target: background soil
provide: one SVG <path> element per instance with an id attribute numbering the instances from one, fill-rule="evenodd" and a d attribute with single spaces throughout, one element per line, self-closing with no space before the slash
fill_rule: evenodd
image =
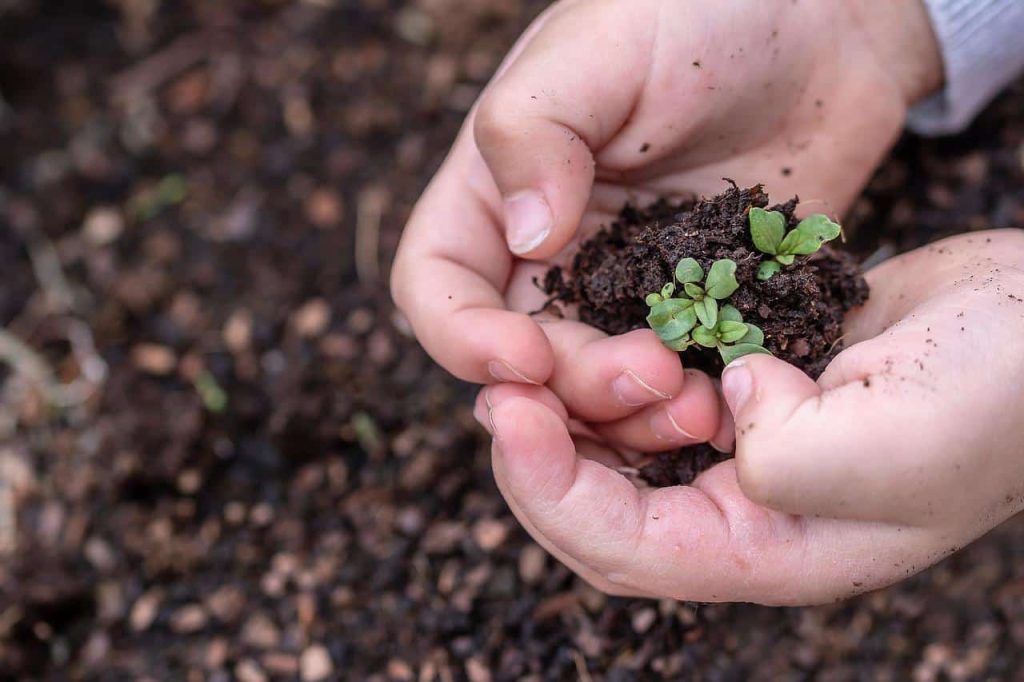
<path id="1" fill-rule="evenodd" d="M 604 598 L 573 578 L 518 530 L 493 486 L 484 439 L 470 417 L 470 389 L 450 379 L 420 352 L 385 297 L 386 266 L 411 205 L 439 162 L 465 112 L 515 36 L 543 3 L 512 0 L 86 1 L 0 0 L 0 273 L 0 326 L 29 345 L 63 381 L 103 379 L 95 395 L 59 411 L 47 411 L 36 390 L 15 394 L 30 363 L 0 370 L 5 389 L 0 418 L 0 677 L 7 679 L 311 680 L 554 679 L 856 680 L 1011 679 L 1024 669 L 1024 522 L 1013 520 L 958 555 L 896 588 L 825 608 L 793 609 L 655 603 Z M 890 250 L 906 248 L 954 230 L 1024 224 L 1024 84 L 1017 85 L 965 135 L 944 141 L 904 140 L 854 211 L 860 250 L 873 251 L 878 225 Z"/>

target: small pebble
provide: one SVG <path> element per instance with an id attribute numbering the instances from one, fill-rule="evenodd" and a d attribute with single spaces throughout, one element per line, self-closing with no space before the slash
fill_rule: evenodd
<path id="1" fill-rule="evenodd" d="M 317 644 L 304 649 L 300 659 L 300 674 L 303 682 L 320 682 L 329 678 L 334 669 L 332 661 L 328 652 L 324 646 Z"/>
<path id="2" fill-rule="evenodd" d="M 144 343 L 132 347 L 132 362 L 140 370 L 149 374 L 163 376 L 170 374 L 174 369 L 177 363 L 177 359 L 173 351 L 168 347 L 156 344 Z"/>

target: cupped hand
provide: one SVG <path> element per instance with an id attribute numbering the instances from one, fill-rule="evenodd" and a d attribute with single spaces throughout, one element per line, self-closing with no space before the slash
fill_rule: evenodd
<path id="1" fill-rule="evenodd" d="M 544 300 L 532 281 L 554 263 L 565 263 L 579 241 L 612 219 L 626 202 L 644 203 L 660 196 L 718 193 L 726 176 L 746 185 L 765 181 L 778 199 L 797 194 L 841 214 L 899 132 L 907 104 L 935 85 L 938 58 L 920 0 L 879 4 L 850 0 L 798 3 L 787 0 L 745 0 L 727 3 L 669 0 L 571 0 L 554 5 L 527 31 L 472 111 L 451 152 L 411 215 L 392 273 L 393 296 L 428 353 L 455 375 L 471 382 L 546 384 L 574 418 L 603 426 L 605 439 L 638 451 L 665 449 L 730 431 L 706 376 L 687 372 L 648 330 L 613 338 L 571 319 L 539 320 L 528 315 Z M 887 50 L 896 43 L 905 51 L 894 60 Z"/>
<path id="2" fill-rule="evenodd" d="M 771 604 L 807 604 L 834 600 L 893 583 L 938 561 L 1024 508 L 1024 388 L 1024 231 L 1004 230 L 955 237 L 886 262 L 869 273 L 871 300 L 847 321 L 847 347 L 816 382 L 793 367 L 766 355 L 747 356 L 729 366 L 721 380 L 735 418 L 737 456 L 699 475 L 693 486 L 638 490 L 612 467 L 616 452 L 593 434 L 579 431 L 556 396 L 545 388 L 507 385 L 486 387 L 477 403 L 477 415 L 494 436 L 493 458 L 497 481 L 515 514 L 540 543 L 597 587 L 612 593 L 706 601 L 749 601 Z"/>

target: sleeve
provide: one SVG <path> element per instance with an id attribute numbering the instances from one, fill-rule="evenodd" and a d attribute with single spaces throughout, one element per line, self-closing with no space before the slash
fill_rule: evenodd
<path id="1" fill-rule="evenodd" d="M 975 115 L 1024 69 L 1024 0 L 925 0 L 944 59 L 946 87 L 943 91 L 914 106 L 908 114 L 908 127 L 922 135 L 941 135 L 959 132 L 970 124 Z"/>

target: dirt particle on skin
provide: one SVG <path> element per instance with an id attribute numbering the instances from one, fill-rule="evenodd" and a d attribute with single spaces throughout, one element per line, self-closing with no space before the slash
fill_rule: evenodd
<path id="1" fill-rule="evenodd" d="M 702 68 L 702 64 L 700 60 L 696 60 L 691 63 L 694 67 L 699 69 Z"/>

